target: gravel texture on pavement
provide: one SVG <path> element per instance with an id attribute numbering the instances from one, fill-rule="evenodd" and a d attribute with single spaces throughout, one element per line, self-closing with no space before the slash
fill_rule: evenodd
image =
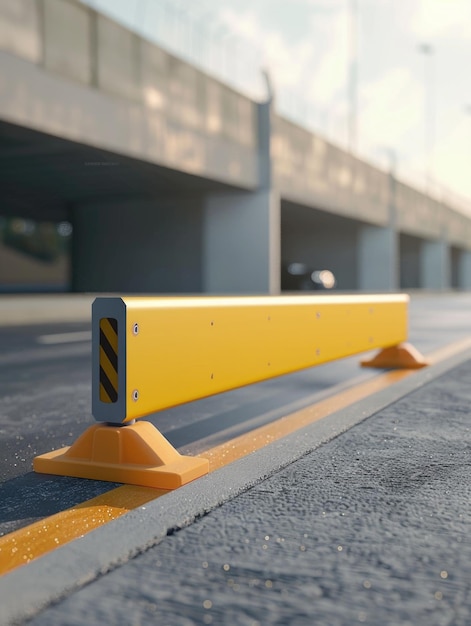
<path id="1" fill-rule="evenodd" d="M 471 620 L 471 362 L 466 362 L 359 424 L 184 528 L 172 530 L 164 541 L 37 615 L 30 623 L 39 626 L 101 624 L 189 626 L 195 624 L 264 626 L 270 624 L 349 626 L 353 624 L 382 625 L 470 626 Z"/>

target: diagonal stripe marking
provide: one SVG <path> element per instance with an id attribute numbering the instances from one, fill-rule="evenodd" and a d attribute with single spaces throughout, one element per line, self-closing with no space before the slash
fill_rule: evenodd
<path id="1" fill-rule="evenodd" d="M 102 368 L 110 382 L 116 391 L 118 388 L 118 374 L 116 370 L 109 361 L 108 357 L 100 345 L 100 358 L 99 360 L 100 368 Z"/>
<path id="2" fill-rule="evenodd" d="M 109 381 L 106 375 L 100 367 L 100 400 L 103 402 L 113 403 L 117 401 L 117 395 L 116 391 L 112 386 Z"/>
<path id="3" fill-rule="evenodd" d="M 104 351 L 108 357 L 109 360 L 115 370 L 119 369 L 118 368 L 118 361 L 117 352 L 113 350 L 113 349 L 106 336 L 104 332 L 100 328 L 100 350 Z"/>
<path id="4" fill-rule="evenodd" d="M 116 354 L 118 351 L 118 344 L 117 325 L 117 321 L 113 318 L 101 318 L 100 323 L 100 328 L 105 335 L 111 347 Z"/>

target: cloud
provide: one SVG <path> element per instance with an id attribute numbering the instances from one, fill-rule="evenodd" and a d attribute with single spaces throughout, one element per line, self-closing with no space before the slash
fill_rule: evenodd
<path id="1" fill-rule="evenodd" d="M 364 127 L 370 141 L 374 140 L 382 143 L 393 144 L 403 140 L 418 128 L 422 126 L 423 110 L 423 91 L 421 85 L 408 68 L 397 67 L 391 69 L 379 79 L 363 87 L 361 91 L 361 115 L 365 122 Z"/>
<path id="2" fill-rule="evenodd" d="M 471 3 L 467 0 L 430 0 L 420 3 L 416 1 L 410 4 L 412 10 L 406 23 L 410 31 L 416 38 L 426 40 L 442 40 L 450 37 L 455 40 L 459 39 L 468 42 L 471 28 Z"/>
<path id="3" fill-rule="evenodd" d="M 315 16 L 311 17 L 311 29 L 316 40 L 315 61 L 309 70 L 310 78 L 308 85 L 308 95 L 313 102 L 324 108 L 332 106 L 333 101 L 337 100 L 336 108 L 338 108 L 339 97 L 345 97 L 349 70 L 348 29 L 346 13 L 342 12 L 337 14 L 336 18 L 319 20 Z"/>
<path id="4" fill-rule="evenodd" d="M 348 51 L 347 28 L 345 12 L 337 10 L 321 16 L 308 11 L 309 21 L 307 30 L 308 35 L 293 43 L 279 31 L 267 29 L 261 17 L 252 10 L 239 12 L 229 7 L 223 7 L 219 14 L 220 21 L 236 35 L 247 40 L 262 51 L 263 62 L 271 71 L 276 92 L 285 92 L 281 100 L 297 99 L 301 106 L 312 106 L 319 110 L 331 108 L 333 99 L 337 101 L 336 108 L 338 108 L 339 98 L 343 98 L 346 87 Z M 305 0 L 298 1 L 310 4 Z"/>
<path id="5" fill-rule="evenodd" d="M 225 6 L 221 10 L 218 16 L 219 21 L 233 32 L 238 35 L 256 43 L 260 40 L 260 36 L 265 34 L 256 15 L 253 11 L 238 12 L 231 7 Z"/>
<path id="6" fill-rule="evenodd" d="M 321 13 L 330 14 L 344 9 L 345 5 L 345 0 L 291 0 L 291 1 L 314 9 L 316 12 Z"/>
<path id="7" fill-rule="evenodd" d="M 461 193 L 466 195 L 471 199 L 471 179 L 469 175 L 469 165 L 471 158 L 471 120 L 469 117 L 461 116 L 459 121 L 443 139 L 436 153 L 434 161 L 434 169 L 436 173 L 436 177 L 442 182 L 446 181 L 446 185 L 455 189 L 459 189 Z M 468 210 L 471 214 L 471 210 L 468 205 Z"/>
<path id="8" fill-rule="evenodd" d="M 252 11 L 239 12 L 230 7 L 224 7 L 219 14 L 219 20 L 237 36 L 249 42 L 254 48 L 259 50 L 261 62 L 272 71 L 275 88 L 292 89 L 300 85 L 304 70 L 312 59 L 313 53 L 312 46 L 309 40 L 300 41 L 292 46 L 280 32 L 266 29 L 258 15 Z"/>
<path id="9" fill-rule="evenodd" d="M 471 184 L 466 166 L 471 156 L 466 150 L 471 141 L 464 141 L 463 132 L 455 131 L 448 136 L 440 136 L 448 101 L 466 100 L 456 64 L 456 58 L 465 58 L 469 50 L 469 34 L 471 30 L 471 0 L 411 0 L 407 2 L 392 0 L 360 0 L 362 11 L 360 22 L 360 72 L 358 90 L 358 147 L 362 155 L 377 162 L 388 147 L 397 153 L 400 175 L 415 170 L 414 180 L 423 184 L 426 166 L 424 115 L 424 87 L 423 64 L 417 52 L 417 45 L 423 41 L 437 47 L 437 57 L 442 66 L 451 68 L 446 77 L 447 88 L 439 93 L 440 105 L 436 122 L 437 130 L 434 166 L 435 177 L 471 196 Z M 314 128 L 332 137 L 341 145 L 345 145 L 349 110 L 348 91 L 349 27 L 348 1 L 344 0 L 289 0 L 300 9 L 307 25 L 300 37 L 295 39 L 273 19 L 267 24 L 265 7 L 255 3 L 243 10 L 222 4 L 218 12 L 218 20 L 228 30 L 260 50 L 260 58 L 270 68 L 277 97 L 277 106 L 282 114 L 294 117 L 302 124 L 315 122 Z M 443 81 L 443 73 L 437 73 L 437 78 Z"/>

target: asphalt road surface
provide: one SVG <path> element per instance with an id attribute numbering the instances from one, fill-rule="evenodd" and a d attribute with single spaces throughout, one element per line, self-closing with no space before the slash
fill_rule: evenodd
<path id="1" fill-rule="evenodd" d="M 1 441 L 0 468 L 2 480 L 0 487 L 0 535 L 6 533 L 108 490 L 112 485 L 98 481 L 85 481 L 71 478 L 39 475 L 32 472 L 32 460 L 36 455 L 71 444 L 94 420 L 91 413 L 91 348 L 88 325 L 64 325 L 19 327 L 1 331 L 0 340 L 4 349 L 0 358 L 0 433 Z M 328 364 L 313 371 L 299 373 L 238 390 L 162 412 L 148 417 L 181 452 L 193 454 L 318 400 L 350 384 L 352 377 L 356 380 L 372 377 L 372 372 L 359 370 L 357 357 L 335 364 Z"/>
<path id="2" fill-rule="evenodd" d="M 89 323 L 53 324 L 0 327 L 0 536 L 39 518 L 97 495 L 110 488 L 109 483 L 39 475 L 32 473 L 32 460 L 36 455 L 69 445 L 94 421 L 91 412 L 91 348 Z M 181 452 L 193 454 L 317 401 L 359 381 L 376 375 L 375 371 L 363 370 L 358 367 L 358 357 L 353 357 L 161 412 L 149 418 Z M 463 294 L 445 296 L 419 295 L 412 297 L 410 312 L 410 339 L 418 349 L 426 353 L 446 344 L 471 335 L 471 296 Z"/>
<path id="3" fill-rule="evenodd" d="M 159 544 L 69 595 L 31 620 L 33 626 L 76 626 L 98 624 L 184 626 L 204 624 L 244 626 L 350 626 L 356 624 L 371 626 L 469 626 L 471 622 L 471 483 L 470 444 L 471 364 L 470 360 L 376 414 L 203 516 L 198 517 L 186 528 L 173 528 Z M 194 497 L 203 491 L 203 480 L 191 491 Z M 128 532 L 140 518 L 127 522 Z M 155 515 L 149 506 L 148 517 Z"/>
<path id="4" fill-rule="evenodd" d="M 177 534 L 173 528 L 163 546 L 152 550 L 36 617 L 35 624 L 125 623 L 155 623 L 170 624 L 229 623 L 261 626 L 265 623 L 374 624 L 443 624 L 468 626 L 471 576 L 465 534 L 469 520 L 469 364 L 451 373 L 363 423 L 234 500 Z M 31 470 L 34 455 L 70 444 L 94 421 L 91 413 L 90 328 L 87 322 L 0 327 L 0 536 L 113 488 L 110 483 L 34 474 Z M 379 374 L 359 368 L 357 356 L 158 413 L 150 418 L 180 451 L 194 454 Z M 410 341 L 425 354 L 471 336 L 471 294 L 414 295 L 410 310 Z M 217 505 L 217 484 L 226 493 L 240 493 L 248 488 L 235 486 L 247 475 L 248 458 L 194 483 L 192 500 L 185 499 L 185 488 L 165 497 L 167 503 L 180 502 L 186 520 L 192 506 L 197 506 L 196 519 Z M 108 563 L 108 538 L 115 547 L 123 542 L 119 523 L 112 523 L 85 537 L 81 550 L 88 545 Z M 59 562 L 71 576 L 78 560 L 74 541 L 51 557 L 50 575 L 57 570 L 60 584 Z M 27 579 L 29 571 L 38 573 L 41 559 L 14 572 L 13 581 Z M 149 522 L 146 512 L 138 512 L 133 519 L 143 534 Z M 155 517 L 166 515 L 155 502 L 146 507 Z M 314 600 L 320 621 L 312 621 L 311 605 Z M 308 518 L 317 527 L 315 536 L 305 524 Z M 410 588 L 419 584 L 419 595 Z M 215 482 L 213 495 L 207 488 Z"/>

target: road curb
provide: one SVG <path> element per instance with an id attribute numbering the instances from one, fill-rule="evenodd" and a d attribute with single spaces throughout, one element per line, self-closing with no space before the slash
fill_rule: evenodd
<path id="1" fill-rule="evenodd" d="M 31 294 L 14 296 L 0 295 L 0 327 L 20 326 L 32 324 L 58 323 L 91 322 L 91 305 L 96 296 L 92 295 L 41 295 Z"/>

